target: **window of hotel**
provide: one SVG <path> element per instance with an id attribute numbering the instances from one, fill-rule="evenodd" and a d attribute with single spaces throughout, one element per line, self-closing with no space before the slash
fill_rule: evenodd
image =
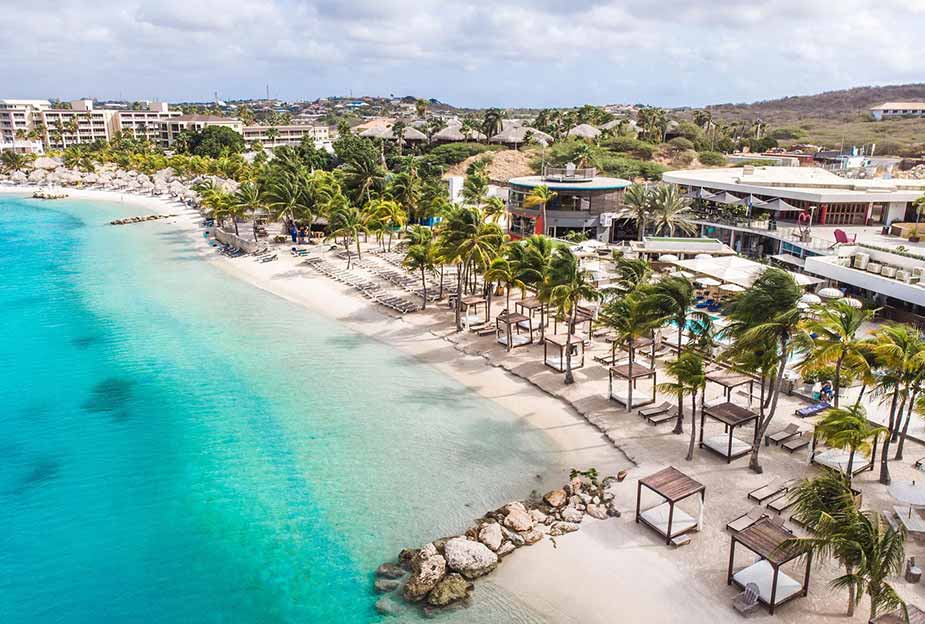
<path id="1" fill-rule="evenodd" d="M 840 203 L 838 204 L 830 204 L 827 208 L 825 214 L 825 223 L 831 225 L 863 225 L 866 219 L 868 203 Z"/>

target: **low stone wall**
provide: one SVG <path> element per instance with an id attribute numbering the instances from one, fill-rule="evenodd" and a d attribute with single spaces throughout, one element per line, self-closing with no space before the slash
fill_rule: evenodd
<path id="1" fill-rule="evenodd" d="M 248 240 L 235 235 L 235 234 L 222 230 L 221 228 L 215 227 L 212 232 L 213 236 L 220 242 L 224 243 L 243 250 L 249 253 L 256 251 L 259 245 L 252 240 Z"/>
<path id="2" fill-rule="evenodd" d="M 443 608 L 468 606 L 474 586 L 472 581 L 493 571 L 505 557 L 519 548 L 577 531 L 586 515 L 601 520 L 621 515 L 614 503 L 615 496 L 613 490 L 623 479 L 625 472 L 598 481 L 595 470 L 575 474 L 569 483 L 540 497 L 535 493 L 527 501 L 515 501 L 487 513 L 460 535 L 437 539 L 418 549 L 403 549 L 396 560 L 383 563 L 376 571 L 374 585 L 376 591 L 385 595 L 376 602 L 376 609 L 383 614 L 395 615 L 405 608 L 406 603 L 417 605 L 428 615 Z"/>

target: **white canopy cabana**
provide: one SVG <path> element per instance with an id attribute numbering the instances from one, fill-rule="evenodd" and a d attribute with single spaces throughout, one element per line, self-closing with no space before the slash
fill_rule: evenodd
<path id="1" fill-rule="evenodd" d="M 813 293 L 807 293 L 801 296 L 800 301 L 801 302 L 808 305 L 816 305 L 821 303 L 822 299 L 817 295 Z"/>
<path id="2" fill-rule="evenodd" d="M 755 281 L 769 266 L 737 256 L 725 256 L 721 257 L 683 260 L 672 263 L 681 269 L 703 276 L 711 277 L 722 283 L 733 283 L 748 289 Z M 818 284 L 822 280 L 798 273 L 790 272 L 791 275 L 799 285 L 804 286 Z"/>
<path id="3" fill-rule="evenodd" d="M 711 287 L 720 286 L 722 282 L 716 279 L 709 277 L 702 277 L 694 279 L 695 283 L 704 286 Z"/>
<path id="4" fill-rule="evenodd" d="M 743 292 L 747 289 L 737 284 L 725 283 L 720 286 L 720 290 L 728 292 L 738 293 Z"/>
<path id="5" fill-rule="evenodd" d="M 818 293 L 819 296 L 825 299 L 839 299 L 844 297 L 844 293 L 840 290 L 836 288 L 831 287 L 827 287 L 820 290 Z"/>

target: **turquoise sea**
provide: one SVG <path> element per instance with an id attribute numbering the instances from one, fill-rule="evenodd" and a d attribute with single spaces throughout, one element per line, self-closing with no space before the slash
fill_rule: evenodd
<path id="1" fill-rule="evenodd" d="M 402 353 L 230 277 L 197 257 L 188 238 L 166 221 L 112 228 L 108 220 L 141 212 L 119 203 L 35 200 L 0 195 L 0 623 L 223 622 L 268 623 L 376 622 L 371 570 L 402 548 L 460 530 L 479 513 L 544 485 L 534 476 L 556 472 L 555 454 L 544 433 L 525 427 L 510 413 Z M 474 607 L 438 618 L 447 622 L 539 621 L 536 616 L 486 582 L 478 585 Z"/>

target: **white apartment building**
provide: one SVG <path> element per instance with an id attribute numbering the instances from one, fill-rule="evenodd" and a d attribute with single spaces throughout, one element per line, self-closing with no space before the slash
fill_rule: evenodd
<path id="1" fill-rule="evenodd" d="M 879 121 L 885 119 L 907 117 L 925 117 L 925 102 L 888 102 L 871 108 L 869 112 L 873 119 Z"/>
<path id="2" fill-rule="evenodd" d="M 249 146 L 258 141 L 265 147 L 269 148 L 286 145 L 294 146 L 300 144 L 303 138 L 307 137 L 313 140 L 316 147 L 320 148 L 330 141 L 330 132 L 328 126 L 319 126 L 298 124 L 277 126 L 259 125 L 245 126 L 242 131 L 246 144 Z"/>
<path id="3" fill-rule="evenodd" d="M 48 109 L 40 113 L 45 135 L 44 142 L 49 149 L 64 149 L 69 146 L 77 144 L 90 143 L 97 141 L 108 141 L 116 131 L 117 119 L 117 111 L 101 109 L 95 109 L 92 100 L 76 100 L 71 103 L 71 109 Z"/>
<path id="4" fill-rule="evenodd" d="M 235 118 L 210 115 L 180 115 L 161 122 L 160 129 L 160 146 L 167 148 L 172 146 L 183 131 L 197 132 L 211 126 L 219 126 L 228 127 L 243 135 L 244 125 L 240 119 Z"/>
<path id="5" fill-rule="evenodd" d="M 145 110 L 122 110 L 117 113 L 117 128 L 124 135 L 139 139 L 144 139 L 166 147 L 168 130 L 163 127 L 164 123 L 181 116 L 181 111 L 170 111 L 167 103 L 159 102 L 150 102 Z"/>
<path id="6" fill-rule="evenodd" d="M 2 99 L 0 103 L 0 151 L 11 150 L 23 153 L 41 153 L 43 149 L 42 140 L 37 137 L 27 136 L 34 131 L 36 123 L 41 123 L 41 112 L 51 107 L 49 100 Z"/>

